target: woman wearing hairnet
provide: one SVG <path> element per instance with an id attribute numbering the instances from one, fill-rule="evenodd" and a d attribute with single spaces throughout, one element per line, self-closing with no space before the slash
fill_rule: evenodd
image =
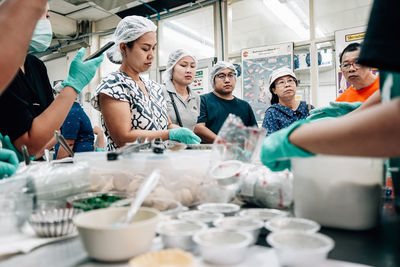
<path id="1" fill-rule="evenodd" d="M 200 143 L 200 138 L 187 128 L 180 128 L 172 124 L 167 114 L 167 108 L 161 85 L 153 81 L 145 79 L 139 75 L 151 67 L 156 47 L 156 27 L 152 21 L 140 16 L 128 16 L 119 22 L 114 34 L 115 45 L 107 53 L 107 57 L 113 62 L 121 65 L 120 69 L 111 73 L 102 80 L 96 91 L 96 95 L 92 100 L 92 105 L 102 113 L 102 123 L 108 143 L 107 150 L 111 151 L 123 146 L 127 143 L 135 141 L 138 137 L 146 137 L 150 139 L 160 137 L 164 140 L 169 139 L 177 140 L 186 143 Z"/>
<path id="2" fill-rule="evenodd" d="M 197 120 L 200 110 L 200 96 L 188 86 L 193 82 L 196 71 L 197 61 L 193 54 L 183 49 L 178 49 L 170 53 L 167 64 L 167 68 L 163 75 L 163 81 L 165 84 L 163 91 L 166 99 L 168 115 L 173 123 L 186 128 L 193 130 Z"/>
<path id="3" fill-rule="evenodd" d="M 307 118 L 309 115 L 309 111 L 314 108 L 314 107 L 304 101 L 297 101 L 295 98 L 298 81 L 293 71 L 286 67 L 281 67 L 272 72 L 269 78 L 269 89 L 272 95 L 271 106 L 266 111 L 262 126 L 264 128 L 268 130 L 267 135 L 277 131 L 286 127 L 298 120 Z"/>
<path id="4" fill-rule="evenodd" d="M 20 161 L 23 159 L 22 155 L 19 151 L 22 145 L 26 145 L 30 156 L 42 153 L 45 146 L 52 139 L 54 132 L 60 128 L 77 96 L 93 77 L 98 67 L 102 61 L 102 57 L 82 62 L 85 51 L 83 47 L 77 54 L 71 63 L 68 77 L 62 84 L 64 88 L 57 98 L 53 100 L 52 88 L 50 84 L 45 65 L 33 55 L 28 54 L 25 59 L 14 79 L 0 98 L 0 133 L 0 137 L 3 147 L 15 151 Z M 47 4 L 46 11 L 36 25 L 29 48 L 29 52 L 41 52 L 46 51 L 50 44 L 52 39 L 52 29 L 49 19 L 48 11 L 49 7 Z"/>

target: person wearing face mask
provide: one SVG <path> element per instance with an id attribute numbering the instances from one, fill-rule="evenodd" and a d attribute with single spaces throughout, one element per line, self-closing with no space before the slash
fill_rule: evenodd
<path id="1" fill-rule="evenodd" d="M 44 0 L 0 0 L 0 45 L 1 49 L 0 56 L 0 67 L 1 71 L 0 76 L 0 96 L 17 72 L 19 67 L 23 62 L 25 57 L 25 53 L 28 47 L 36 23 L 45 10 L 45 7 L 48 1 Z"/>
<path id="2" fill-rule="evenodd" d="M 93 77 L 98 67 L 102 61 L 102 57 L 97 58 L 83 62 L 82 59 L 86 50 L 83 47 L 77 54 L 71 63 L 69 75 L 62 84 L 64 88 L 55 100 L 53 99 L 52 88 L 49 81 L 46 68 L 42 61 L 28 53 L 23 64 L 14 79 L 0 98 L 0 132 L 2 135 L 0 137 L 3 147 L 15 151 L 20 161 L 23 159 L 20 151 L 21 145 L 26 145 L 30 156 L 34 156 L 42 152 L 47 143 L 52 139 L 54 132 L 60 128 L 77 96 L 80 92 L 90 81 Z M 52 29 L 49 19 L 48 10 L 49 6 L 47 5 L 46 11 L 38 22 L 34 31 L 28 52 L 43 52 L 49 47 L 52 37 Z"/>
<path id="3" fill-rule="evenodd" d="M 164 94 L 167 104 L 168 114 L 174 124 L 193 130 L 197 122 L 197 118 L 200 112 L 200 96 L 190 88 L 190 84 L 193 82 L 196 71 L 197 61 L 193 54 L 183 49 L 177 49 L 170 54 L 168 60 L 166 69 L 163 75 L 163 82 L 165 83 Z"/>
<path id="4" fill-rule="evenodd" d="M 129 142 L 133 142 L 139 137 L 151 139 L 157 138 L 176 140 L 188 144 L 195 144 L 200 142 L 200 138 L 187 128 L 180 128 L 172 123 L 167 113 L 167 108 L 161 85 L 151 80 L 146 79 L 139 74 L 149 70 L 154 58 L 156 43 L 156 25 L 147 18 L 139 16 L 128 16 L 119 22 L 114 34 L 115 45 L 107 52 L 107 56 L 113 63 L 121 64 L 120 69 L 111 73 L 101 81 L 92 100 L 92 106 L 102 112 L 102 124 L 107 140 L 107 151 L 113 151 Z"/>

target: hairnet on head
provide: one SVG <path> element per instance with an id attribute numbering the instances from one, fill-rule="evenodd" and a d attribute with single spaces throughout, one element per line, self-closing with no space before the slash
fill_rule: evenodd
<path id="1" fill-rule="evenodd" d="M 118 64 L 122 64 L 122 55 L 119 47 L 120 43 L 126 43 L 134 41 L 144 34 L 148 32 L 154 32 L 157 30 L 157 26 L 150 20 L 144 17 L 140 16 L 132 15 L 134 16 L 128 16 L 121 20 L 118 24 L 116 29 L 114 33 L 113 40 L 115 42 L 114 46 L 109 49 L 106 54 L 109 60 L 114 63 Z"/>
<path id="2" fill-rule="evenodd" d="M 213 89 L 214 87 L 214 79 L 217 74 L 224 69 L 228 68 L 234 71 L 237 76 L 237 72 L 235 66 L 231 63 L 224 61 L 218 61 L 213 67 L 210 73 L 210 82 Z"/>
<path id="3" fill-rule="evenodd" d="M 172 74 L 174 66 L 178 63 L 179 60 L 186 56 L 189 56 L 193 58 L 197 67 L 197 65 L 198 62 L 195 56 L 190 52 L 184 49 L 178 49 L 172 52 L 171 52 L 168 58 L 168 62 L 167 63 L 165 72 L 163 74 L 163 82 L 166 83 L 167 81 L 172 79 Z"/>

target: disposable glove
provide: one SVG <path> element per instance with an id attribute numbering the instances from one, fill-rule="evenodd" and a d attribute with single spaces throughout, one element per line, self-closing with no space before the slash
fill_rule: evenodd
<path id="1" fill-rule="evenodd" d="M 1 148 L 0 151 L 0 179 L 13 175 L 16 171 L 19 163 L 16 154 L 12 151 L 7 149 Z"/>
<path id="2" fill-rule="evenodd" d="M 289 142 L 289 137 L 292 132 L 298 127 L 303 124 L 310 122 L 309 120 L 299 120 L 287 127 L 271 134 L 264 139 L 261 149 L 260 157 L 263 164 L 265 165 L 273 171 L 280 171 L 291 168 L 290 161 L 289 157 L 307 157 L 314 156 L 314 154 L 306 151 L 294 145 Z"/>
<path id="3" fill-rule="evenodd" d="M 186 128 L 177 128 L 175 129 L 170 129 L 169 132 L 169 139 L 172 140 L 176 140 L 186 144 L 198 144 L 201 142 L 201 138 L 199 137 L 190 130 Z"/>
<path id="4" fill-rule="evenodd" d="M 15 148 L 10 139 L 8 135 L 4 136 L 0 133 L 0 140 L 2 144 L 2 148 L 13 151 L 17 157 L 17 158 L 21 163 L 24 159 L 22 153 L 21 153 Z"/>
<path id="5" fill-rule="evenodd" d="M 84 87 L 91 81 L 95 74 L 99 66 L 103 60 L 103 54 L 96 58 L 83 62 L 82 60 L 85 53 L 85 48 L 81 48 L 77 53 L 75 57 L 71 63 L 69 71 L 69 75 L 66 80 L 62 81 L 62 87 L 69 86 L 75 89 L 78 95 Z"/>
<path id="6" fill-rule="evenodd" d="M 317 109 L 314 109 L 310 111 L 310 116 L 307 117 L 308 120 L 314 120 L 327 117 L 339 117 L 345 115 L 361 106 L 362 102 L 331 102 L 330 101 L 329 106 Z"/>

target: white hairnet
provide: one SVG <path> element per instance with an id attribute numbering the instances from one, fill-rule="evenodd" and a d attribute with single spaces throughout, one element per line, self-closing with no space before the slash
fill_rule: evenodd
<path id="1" fill-rule="evenodd" d="M 218 61 L 213 67 L 210 74 L 210 82 L 213 89 L 214 87 L 214 79 L 217 74 L 224 69 L 228 68 L 234 71 L 237 76 L 237 72 L 235 66 L 231 63 L 224 61 Z"/>
<path id="2" fill-rule="evenodd" d="M 157 30 L 157 26 L 150 20 L 146 18 L 141 16 L 137 16 L 133 15 L 134 16 L 128 16 L 121 20 L 118 24 L 116 29 L 114 33 L 114 42 L 115 42 L 114 46 L 109 49 L 106 54 L 109 60 L 114 63 L 118 64 L 122 64 L 122 55 L 119 47 L 120 43 L 126 43 L 134 41 L 144 34 L 148 32 L 154 32 Z"/>
<path id="3" fill-rule="evenodd" d="M 186 56 L 189 56 L 193 58 L 195 62 L 195 63 L 197 67 L 197 62 L 198 64 L 196 57 L 190 52 L 184 49 L 178 49 L 169 54 L 168 61 L 167 63 L 165 72 L 163 74 L 163 82 L 166 83 L 167 81 L 172 79 L 172 74 L 174 66 L 176 65 L 179 60 Z"/>

